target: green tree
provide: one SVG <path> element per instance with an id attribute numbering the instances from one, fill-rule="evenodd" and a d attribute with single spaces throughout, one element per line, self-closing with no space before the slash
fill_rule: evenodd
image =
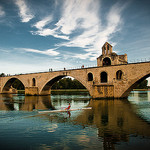
<path id="1" fill-rule="evenodd" d="M 60 80 L 55 83 L 52 87 L 52 89 L 85 89 L 85 88 L 78 80 L 69 78 L 64 78 Z"/>
<path id="2" fill-rule="evenodd" d="M 6 76 L 3 72 L 2 74 L 1 72 L 0 77 L 5 77 Z"/>
<path id="3" fill-rule="evenodd" d="M 15 89 L 20 90 L 24 90 L 24 86 L 21 81 L 20 81 L 16 79 L 13 83 L 12 85 Z"/>
<path id="4" fill-rule="evenodd" d="M 136 88 L 137 89 L 147 89 L 148 88 L 147 84 L 148 86 L 148 82 L 145 78 L 145 80 L 138 84 Z"/>

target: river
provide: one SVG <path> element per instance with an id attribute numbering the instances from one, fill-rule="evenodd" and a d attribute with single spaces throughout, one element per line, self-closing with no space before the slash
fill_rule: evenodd
<path id="1" fill-rule="evenodd" d="M 87 150 L 91 149 L 106 150 L 149 150 L 150 148 L 150 91 L 132 91 L 127 100 L 94 100 L 90 98 L 88 94 L 70 95 L 62 95 L 40 96 L 9 95 L 0 95 L 0 149 L 3 150 L 32 150 Z M 71 105 L 71 109 L 76 109 L 88 107 L 92 107 L 92 109 L 71 111 L 72 112 L 64 112 L 46 113 L 40 114 L 39 111 L 46 110 L 63 109 L 68 106 L 69 102 Z"/>

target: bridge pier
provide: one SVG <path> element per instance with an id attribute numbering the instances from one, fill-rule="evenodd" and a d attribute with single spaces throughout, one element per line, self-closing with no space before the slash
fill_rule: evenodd
<path id="1" fill-rule="evenodd" d="M 39 95 L 39 92 L 38 87 L 25 87 L 25 95 Z"/>
<path id="2" fill-rule="evenodd" d="M 44 90 L 38 95 L 50 95 L 51 93 L 51 89 L 47 89 L 49 90 Z"/>
<path id="3" fill-rule="evenodd" d="M 47 90 L 43 90 L 42 92 L 39 92 L 39 88 L 34 86 L 32 87 L 25 87 L 25 95 L 34 95 L 32 96 L 41 95 L 50 95 L 51 93 L 51 89 Z"/>
<path id="4" fill-rule="evenodd" d="M 109 99 L 110 98 L 114 98 L 114 86 L 112 85 L 93 85 L 93 90 L 92 95 L 91 93 L 92 98 L 96 99 L 103 98 Z"/>

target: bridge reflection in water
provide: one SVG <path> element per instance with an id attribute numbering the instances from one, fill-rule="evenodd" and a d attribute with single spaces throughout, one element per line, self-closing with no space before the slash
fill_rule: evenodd
<path id="1" fill-rule="evenodd" d="M 124 142 L 129 141 L 130 136 L 141 136 L 142 138 L 146 137 L 150 137 L 150 125 L 147 121 L 142 119 L 141 117 L 136 114 L 136 110 L 137 111 L 135 106 L 130 104 L 128 100 L 107 100 L 109 101 L 103 100 L 98 101 L 94 100 L 91 100 L 89 104 L 93 109 L 92 111 L 88 111 L 84 112 L 77 117 L 75 121 L 80 124 L 85 125 L 83 126 L 89 125 L 93 125 L 97 127 L 98 129 L 98 136 L 103 138 L 104 146 L 107 149 L 113 148 L 115 143 L 123 141 Z"/>
<path id="2" fill-rule="evenodd" d="M 1 103 L 0 108 L 0 110 L 12 110 L 27 111 L 31 111 L 41 109 L 43 110 L 48 109 L 55 109 L 52 105 L 50 96 L 21 96 L 15 95 L 17 96 L 10 94 L 0 94 L 0 99 L 3 99 L 3 103 Z"/>
<path id="3" fill-rule="evenodd" d="M 104 149 L 115 149 L 115 144 L 118 142 L 126 142 L 130 141 L 130 137 L 133 136 L 139 136 L 143 138 L 150 138 L 150 124 L 145 120 L 138 115 L 137 116 L 137 111 L 136 107 L 127 100 L 96 100 L 90 99 L 90 101 L 86 98 L 84 105 L 82 102 L 82 107 L 85 106 L 92 107 L 92 110 L 89 110 L 79 111 L 76 116 L 72 116 L 68 119 L 64 119 L 62 115 L 60 116 L 57 114 L 52 113 L 54 114 L 53 115 L 49 114 L 42 115 L 42 118 L 50 120 L 50 122 L 69 122 L 72 124 L 77 125 L 81 125 L 83 128 L 88 126 L 95 127 L 97 128 L 98 132 L 97 137 L 103 140 L 103 145 Z M 4 99 L 1 101 L 0 110 L 23 110 L 32 111 L 35 109 L 51 109 L 60 108 L 62 107 L 65 100 L 62 102 L 58 99 L 56 98 L 51 100 L 51 96 L 24 96 L 20 97 L 9 95 L 4 95 L 0 95 L 0 99 Z M 71 102 L 73 107 L 77 106 L 75 101 L 71 99 Z M 79 100 L 77 103 L 80 104 Z M 67 102 L 69 100 L 66 100 L 66 104 Z M 75 112 L 70 112 L 73 113 Z"/>

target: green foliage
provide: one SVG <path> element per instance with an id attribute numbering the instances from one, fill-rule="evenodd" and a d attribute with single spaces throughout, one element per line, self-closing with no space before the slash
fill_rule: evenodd
<path id="1" fill-rule="evenodd" d="M 6 76 L 3 72 L 2 74 L 1 72 L 0 77 L 5 77 Z"/>
<path id="2" fill-rule="evenodd" d="M 147 89 L 148 88 L 147 83 L 148 85 L 148 81 L 146 80 L 143 81 L 137 85 L 136 89 Z"/>
<path id="3" fill-rule="evenodd" d="M 24 86 L 21 81 L 20 81 L 16 79 L 13 83 L 12 85 L 15 89 L 20 90 L 24 90 Z"/>
<path id="4" fill-rule="evenodd" d="M 52 87 L 52 89 L 85 89 L 85 88 L 78 80 L 74 79 L 73 80 L 70 78 L 64 78 L 55 83 Z"/>

